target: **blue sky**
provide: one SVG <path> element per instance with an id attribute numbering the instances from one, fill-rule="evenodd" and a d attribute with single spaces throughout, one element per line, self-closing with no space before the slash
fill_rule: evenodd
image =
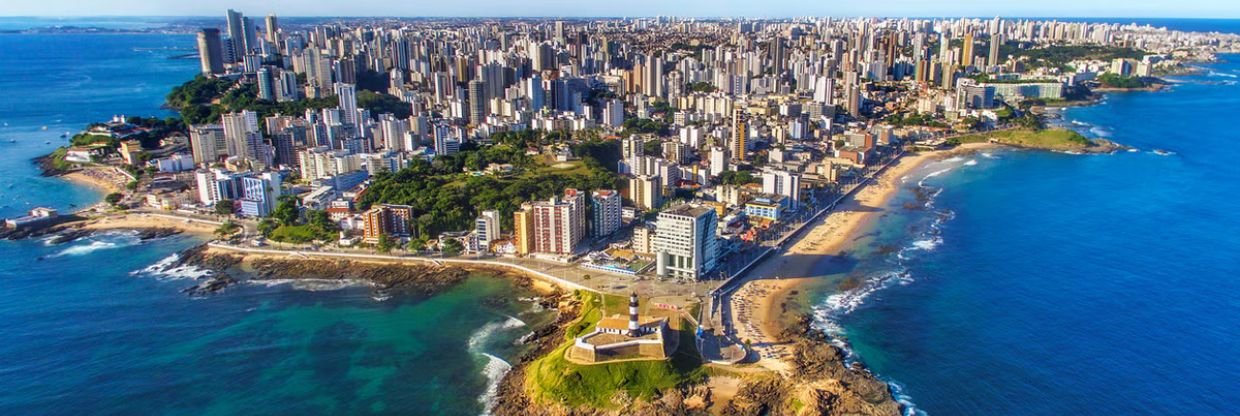
<path id="1" fill-rule="evenodd" d="M 1178 1 L 1110 0 L 938 0 L 752 0 L 742 1 L 720 0 L 622 0 L 600 1 L 566 0 L 475 0 L 453 1 L 401 0 L 233 0 L 227 1 L 133 0 L 4 0 L 5 6 L 0 8 L 0 16 L 47 16 L 156 15 L 160 16 L 205 15 L 222 15 L 225 9 L 232 8 L 257 16 L 272 13 L 290 16 L 651 16 L 729 16 L 774 17 L 817 15 L 822 16 L 962 16 L 1061 17 L 1165 17 L 1240 18 L 1240 0 L 1182 0 Z"/>

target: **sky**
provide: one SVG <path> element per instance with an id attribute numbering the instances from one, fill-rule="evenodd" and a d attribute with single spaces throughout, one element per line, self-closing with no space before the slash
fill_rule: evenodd
<path id="1" fill-rule="evenodd" d="M 1182 18 L 1240 18 L 1240 0 L 954 0 L 745 0 L 621 0 L 599 1 L 577 0 L 460 0 L 456 1 L 398 0 L 230 0 L 226 1 L 194 0 L 3 0 L 0 16 L 221 16 L 229 7 L 257 17 L 272 13 L 285 16 L 438 16 L 488 17 L 519 16 L 573 17 L 605 16 L 609 17 L 668 16 L 695 17 L 789 17 L 793 16 L 982 17 L 1105 17 Z"/>

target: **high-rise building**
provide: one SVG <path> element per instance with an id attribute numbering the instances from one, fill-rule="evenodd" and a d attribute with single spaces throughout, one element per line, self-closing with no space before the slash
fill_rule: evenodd
<path id="1" fill-rule="evenodd" d="M 480 80 L 471 80 L 468 84 L 469 118 L 470 124 L 477 126 L 483 124 L 486 114 L 485 109 L 486 103 L 484 87 L 485 83 Z"/>
<path id="2" fill-rule="evenodd" d="M 221 121 L 226 142 L 227 155 L 253 161 L 259 160 L 261 137 L 258 128 L 256 112 L 245 110 L 240 112 L 221 115 Z"/>
<path id="3" fill-rule="evenodd" d="M 256 81 L 259 87 L 258 98 L 262 100 L 274 101 L 276 97 L 276 88 L 273 76 L 270 67 L 259 67 L 256 73 Z"/>
<path id="4" fill-rule="evenodd" d="M 474 237 L 474 241 L 477 245 L 473 251 L 484 252 L 489 251 L 490 244 L 499 238 L 500 234 L 500 215 L 498 211 L 492 210 L 487 210 L 482 212 L 475 221 Z"/>
<path id="5" fill-rule="evenodd" d="M 228 143 L 225 136 L 223 126 L 219 124 L 202 125 L 190 126 L 190 145 L 195 165 L 199 165 L 213 163 L 217 161 L 221 155 L 227 154 L 228 150 Z"/>
<path id="6" fill-rule="evenodd" d="M 608 236 L 618 231 L 621 225 L 621 199 L 619 194 L 613 190 L 595 190 L 591 196 L 592 212 L 591 235 L 598 237 Z"/>
<path id="7" fill-rule="evenodd" d="M 223 55 L 219 30 L 214 28 L 203 28 L 197 35 L 197 41 L 202 74 L 224 74 Z"/>
<path id="8" fill-rule="evenodd" d="M 715 269 L 717 261 L 717 242 L 716 238 L 717 214 L 713 208 L 685 204 L 670 208 L 659 213 L 652 248 L 656 256 L 656 271 L 659 276 L 691 280 L 699 280 L 705 278 L 709 272 Z"/>
<path id="9" fill-rule="evenodd" d="M 648 210 L 655 209 L 662 205 L 662 184 L 659 176 L 640 175 L 628 179 L 628 189 L 630 199 L 634 205 L 640 209 Z"/>
<path id="10" fill-rule="evenodd" d="M 266 30 L 265 35 L 267 42 L 273 45 L 279 45 L 278 26 L 277 17 L 273 14 L 269 14 L 265 19 Z"/>
<path id="11" fill-rule="evenodd" d="M 563 198 L 553 198 L 548 201 L 542 201 L 531 204 L 533 220 L 533 234 L 534 252 L 564 255 L 571 255 L 584 235 L 585 227 L 585 194 L 572 189 L 567 189 Z"/>
<path id="12" fill-rule="evenodd" d="M 729 158 L 728 151 L 726 148 L 717 146 L 711 148 L 710 157 L 710 176 L 717 177 L 729 169 Z"/>
<path id="13" fill-rule="evenodd" d="M 245 34 L 243 24 L 243 15 L 239 12 L 229 9 L 226 14 L 227 24 L 227 30 L 234 58 L 233 62 L 239 61 L 245 54 Z"/>
<path id="14" fill-rule="evenodd" d="M 534 230 L 533 207 L 527 205 L 514 213 L 514 244 L 518 255 L 527 255 L 531 253 L 534 248 Z"/>
<path id="15" fill-rule="evenodd" d="M 966 68 L 973 65 L 974 51 L 973 33 L 966 33 L 963 40 L 960 66 Z"/>
<path id="16" fill-rule="evenodd" d="M 608 100 L 605 105 L 603 115 L 603 124 L 613 128 L 617 128 L 623 125 L 625 117 L 624 112 L 624 104 L 623 100 L 617 98 L 617 99 Z"/>
<path id="17" fill-rule="evenodd" d="M 363 234 L 365 241 L 373 244 L 379 241 L 380 236 L 385 235 L 392 237 L 405 237 L 411 235 L 412 213 L 412 207 L 405 205 L 382 204 L 373 207 L 363 214 L 364 226 Z"/>
<path id="18" fill-rule="evenodd" d="M 356 91 L 356 86 L 353 84 L 339 83 L 335 83 L 333 88 L 338 99 L 343 124 L 357 126 L 361 123 L 358 117 Z"/>
<path id="19" fill-rule="evenodd" d="M 800 200 L 800 175 L 796 173 L 782 170 L 768 169 L 762 173 L 763 181 L 763 192 L 769 194 L 779 195 L 787 197 L 790 202 L 790 207 L 795 208 Z"/>
<path id="20" fill-rule="evenodd" d="M 986 63 L 988 67 L 994 67 L 1002 64 L 999 60 L 1000 50 L 1001 45 L 1004 43 L 1004 38 L 1002 33 L 992 33 L 991 36 L 990 41 L 988 58 Z"/>
<path id="21" fill-rule="evenodd" d="M 747 160 L 748 119 L 744 109 L 739 107 L 733 109 L 732 116 L 732 135 L 731 146 L 732 156 L 736 159 L 742 161 Z"/>

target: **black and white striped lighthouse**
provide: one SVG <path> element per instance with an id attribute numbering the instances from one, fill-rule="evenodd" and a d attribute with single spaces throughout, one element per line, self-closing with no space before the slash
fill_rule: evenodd
<path id="1" fill-rule="evenodd" d="M 629 311 L 628 336 L 632 337 L 636 337 L 640 336 L 639 327 L 640 329 L 638 314 L 638 296 L 635 291 L 630 296 Z"/>

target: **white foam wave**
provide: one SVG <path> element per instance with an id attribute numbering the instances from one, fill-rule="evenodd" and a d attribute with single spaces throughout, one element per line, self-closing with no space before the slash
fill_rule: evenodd
<path id="1" fill-rule="evenodd" d="M 197 280 L 209 277 L 213 274 L 210 270 L 206 270 L 193 265 L 175 265 L 180 259 L 179 253 L 174 253 L 169 256 L 153 264 L 142 269 L 131 272 L 130 274 L 136 276 L 151 276 L 162 279 L 177 280 Z"/>
<path id="2" fill-rule="evenodd" d="M 141 240 L 137 238 L 136 233 L 104 233 L 81 240 L 81 243 L 71 246 L 48 257 L 77 256 L 83 256 L 98 251 L 126 247 L 140 244 Z"/>
<path id="3" fill-rule="evenodd" d="M 265 279 L 263 280 L 248 280 L 247 282 L 251 284 L 269 287 L 288 285 L 291 289 L 306 291 L 333 291 L 358 286 L 374 286 L 370 281 L 339 279 Z"/>
<path id="4" fill-rule="evenodd" d="M 946 159 L 943 160 L 944 163 L 951 163 L 960 162 L 964 160 L 964 158 L 960 156 L 953 156 L 953 157 Z"/>
<path id="5" fill-rule="evenodd" d="M 504 321 L 491 322 L 484 325 L 472 334 L 467 342 L 468 350 L 473 353 L 483 356 L 487 361 L 482 370 L 482 374 L 487 380 L 487 388 L 478 398 L 479 403 L 483 404 L 484 408 L 483 415 L 489 415 L 493 410 L 498 393 L 499 384 L 507 372 L 511 369 L 511 365 L 504 360 L 483 350 L 488 340 L 497 332 L 526 326 L 526 323 L 512 316 L 508 316 Z"/>
<path id="6" fill-rule="evenodd" d="M 1105 128 L 1096 126 L 1089 128 L 1089 132 L 1099 137 L 1104 137 L 1102 138 L 1111 137 L 1112 134 L 1111 131 Z"/>
<path id="7" fill-rule="evenodd" d="M 910 244 L 913 249 L 925 251 L 932 251 L 938 247 L 942 243 L 942 239 L 936 236 L 932 238 L 916 240 Z"/>
<path id="8" fill-rule="evenodd" d="M 950 167 L 931 172 L 926 175 L 918 182 L 918 186 L 924 186 L 925 181 L 934 177 L 936 177 L 949 172 L 953 169 Z"/>
<path id="9" fill-rule="evenodd" d="M 1217 77 L 1236 78 L 1240 77 L 1235 74 L 1217 72 L 1215 71 L 1210 71 L 1207 76 Z"/>
<path id="10" fill-rule="evenodd" d="M 975 159 L 970 159 L 963 164 L 963 166 L 976 166 L 978 163 L 979 162 Z"/>
<path id="11" fill-rule="evenodd" d="M 980 155 L 985 158 L 990 159 L 997 159 L 998 157 L 993 154 L 989 152 L 981 152 Z"/>

